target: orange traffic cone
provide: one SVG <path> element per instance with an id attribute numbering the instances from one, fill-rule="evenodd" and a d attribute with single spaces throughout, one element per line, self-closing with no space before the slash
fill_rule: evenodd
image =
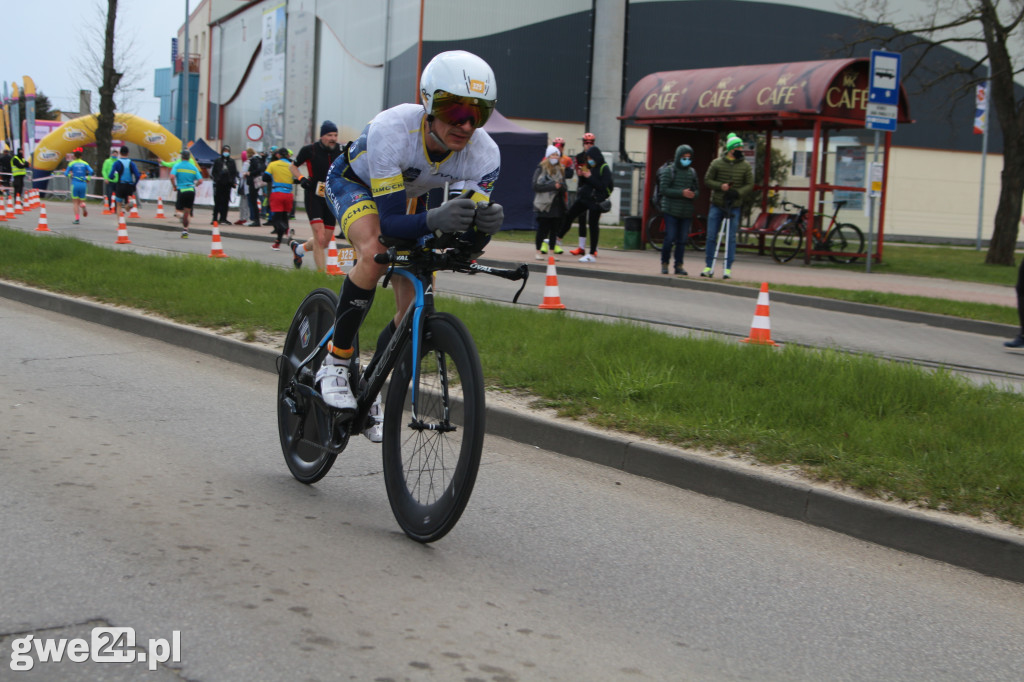
<path id="1" fill-rule="evenodd" d="M 113 213 L 113 208 L 111 205 L 112 201 L 110 196 L 106 196 L 104 200 L 104 208 L 101 215 L 109 215 Z"/>
<path id="2" fill-rule="evenodd" d="M 766 345 L 777 345 L 770 337 L 769 301 L 768 286 L 768 282 L 763 282 L 759 293 L 756 310 L 752 322 L 750 336 L 742 341 L 746 343 L 752 343 Z"/>
<path id="3" fill-rule="evenodd" d="M 163 206 L 162 197 L 158 197 L 158 201 L 157 210 L 155 217 L 157 219 L 165 219 L 166 217 Z"/>
<path id="4" fill-rule="evenodd" d="M 131 198 L 132 200 L 132 205 L 129 217 L 134 218 L 140 218 L 140 215 L 138 211 L 138 207 L 136 198 L 133 194 Z"/>
<path id="5" fill-rule="evenodd" d="M 547 268 L 543 302 L 539 305 L 539 309 L 557 309 L 562 310 L 567 309 L 560 300 L 555 263 L 555 259 L 553 255 L 549 255 Z"/>
<path id="6" fill-rule="evenodd" d="M 21 195 L 15 195 L 14 212 L 17 216 L 24 212 L 21 201 Z"/>
<path id="7" fill-rule="evenodd" d="M 40 212 L 38 224 L 36 230 L 43 232 L 50 231 L 48 225 L 46 209 L 45 204 L 42 204 L 40 208 Z"/>
<path id="8" fill-rule="evenodd" d="M 7 218 L 4 198 L 0 197 L 0 222 L 6 222 Z"/>
<path id="9" fill-rule="evenodd" d="M 218 225 L 215 221 L 212 230 L 212 238 L 211 251 L 208 257 L 215 258 L 228 258 L 222 247 L 221 238 Z"/>
<path id="10" fill-rule="evenodd" d="M 31 194 L 31 208 L 34 209 L 40 208 L 42 204 L 38 190 L 33 190 Z"/>
<path id="11" fill-rule="evenodd" d="M 119 216 L 119 221 L 116 244 L 128 244 L 132 243 L 128 236 L 126 226 L 126 220 L 123 214 Z"/>
<path id="12" fill-rule="evenodd" d="M 331 275 L 342 275 L 346 274 L 340 269 L 338 258 L 338 251 L 336 243 L 334 239 L 332 239 L 329 244 L 326 270 L 326 274 Z"/>
<path id="13" fill-rule="evenodd" d="M 8 195 L 7 200 L 7 214 L 9 219 L 13 219 L 16 215 L 14 208 L 14 200 L 12 195 Z"/>

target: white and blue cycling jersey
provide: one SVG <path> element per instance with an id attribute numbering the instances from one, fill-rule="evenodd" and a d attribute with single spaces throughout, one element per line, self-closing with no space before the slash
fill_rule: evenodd
<path id="1" fill-rule="evenodd" d="M 423 198 L 429 190 L 442 187 L 447 183 L 459 183 L 472 192 L 471 198 L 479 203 L 488 201 L 500 172 L 500 153 L 497 145 L 484 130 L 476 129 L 465 149 L 437 155 L 428 151 L 424 138 L 424 106 L 417 104 L 401 104 L 378 114 L 349 147 L 347 155 L 339 156 L 327 173 L 327 200 L 346 235 L 350 224 L 370 211 L 380 216 L 380 228 L 383 235 L 406 239 L 416 239 L 428 233 L 424 201 L 418 201 L 410 215 L 408 200 Z"/>

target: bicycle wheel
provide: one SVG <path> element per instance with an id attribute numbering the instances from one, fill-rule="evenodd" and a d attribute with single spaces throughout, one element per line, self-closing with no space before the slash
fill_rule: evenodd
<path id="1" fill-rule="evenodd" d="M 704 252 L 706 243 L 707 231 L 703 216 L 694 216 L 691 223 L 690 232 L 688 236 L 688 243 L 696 251 Z"/>
<path id="2" fill-rule="evenodd" d="M 333 291 L 321 288 L 310 293 L 299 306 L 286 336 L 282 354 L 278 359 L 278 416 L 279 436 L 286 464 L 294 477 L 304 483 L 311 484 L 321 479 L 330 470 L 339 452 L 347 445 L 348 434 L 345 429 L 335 429 L 334 418 L 329 409 L 306 395 L 301 387 L 314 388 L 316 371 L 327 349 L 321 349 L 314 361 L 296 371 L 298 364 L 309 355 L 334 323 L 337 307 L 337 298 Z"/>
<path id="3" fill-rule="evenodd" d="M 411 406 L 414 364 L 411 343 L 405 350 L 392 375 L 388 390 L 384 420 L 383 471 L 390 503 L 397 521 L 408 536 L 425 544 L 440 539 L 454 527 L 464 510 L 473 489 L 479 465 L 485 428 L 485 405 L 482 369 L 474 342 L 462 322 L 450 314 L 434 313 L 425 321 L 420 356 L 416 361 L 419 383 L 415 416 Z"/>
<path id="4" fill-rule="evenodd" d="M 654 215 L 648 222 L 646 235 L 648 243 L 654 247 L 660 249 L 663 244 L 666 230 L 664 220 L 662 215 Z"/>
<path id="5" fill-rule="evenodd" d="M 802 250 L 803 242 L 803 229 L 793 221 L 788 221 L 779 227 L 773 235 L 771 246 L 772 257 L 779 263 L 787 263 Z"/>
<path id="6" fill-rule="evenodd" d="M 832 231 L 826 243 L 826 250 L 842 253 L 862 253 L 864 249 L 864 237 L 860 229 L 852 224 L 839 224 Z M 828 256 L 831 261 L 838 263 L 853 263 L 858 260 L 858 256 Z"/>

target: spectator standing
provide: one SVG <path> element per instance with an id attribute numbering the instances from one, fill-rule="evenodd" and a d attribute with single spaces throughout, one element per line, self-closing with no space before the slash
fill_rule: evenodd
<path id="1" fill-rule="evenodd" d="M 1022 260 L 1019 270 L 1015 289 L 1017 298 L 1017 310 L 1021 328 L 1020 333 L 1013 339 L 1004 343 L 1004 346 L 1011 348 L 1019 348 L 1024 347 L 1024 260 Z M 1024 218 L 1021 222 L 1024 223 Z"/>
<path id="2" fill-rule="evenodd" d="M 699 192 L 697 172 L 692 168 L 693 148 L 685 144 L 677 147 L 673 163 L 660 169 L 657 176 L 660 199 L 659 209 L 662 211 L 666 229 L 661 256 L 661 273 L 667 275 L 673 247 L 675 245 L 674 274 L 686 276 L 688 274 L 683 268 L 684 255 L 694 212 L 694 202 Z"/>
<path id="3" fill-rule="evenodd" d="M 185 149 L 181 154 L 181 160 L 171 166 L 170 179 L 172 188 L 177 192 L 175 208 L 181 215 L 183 229 L 181 237 L 188 238 L 189 234 L 188 230 L 194 207 L 195 189 L 202 181 L 202 175 L 200 170 L 191 159 L 191 153 Z"/>
<path id="4" fill-rule="evenodd" d="M 249 205 L 247 197 L 248 186 L 245 180 L 249 170 L 252 148 L 242 151 L 240 157 L 241 161 L 240 174 L 238 185 L 239 205 L 239 218 L 234 225 L 244 225 L 248 222 L 249 216 Z"/>
<path id="5" fill-rule="evenodd" d="M 214 184 L 214 207 L 212 223 L 217 222 L 225 224 L 230 224 L 227 217 L 231 190 L 237 186 L 239 174 L 235 162 L 230 155 L 231 149 L 229 145 L 224 145 L 220 156 L 213 164 L 211 171 L 211 178 Z"/>
<path id="6" fill-rule="evenodd" d="M 303 243 L 296 241 L 290 243 L 293 253 L 293 262 L 296 268 L 301 268 L 305 254 L 312 253 L 317 270 L 321 272 L 326 271 L 326 252 L 334 235 L 336 224 L 336 218 L 328 206 L 325 196 L 327 173 L 330 167 L 343 152 L 338 143 L 338 130 L 336 125 L 328 119 L 321 124 L 319 140 L 300 149 L 291 167 L 292 174 L 304 190 L 304 204 L 313 235 L 311 239 Z M 300 166 L 305 168 L 305 177 L 300 172 Z"/>
<path id="7" fill-rule="evenodd" d="M 28 165 L 22 155 L 22 150 L 18 149 L 11 159 L 11 167 L 13 191 L 16 197 L 23 195 L 25 178 L 27 171 Z"/>
<path id="8" fill-rule="evenodd" d="M 271 248 L 279 251 L 281 242 L 288 231 L 288 224 L 289 214 L 294 204 L 293 182 L 294 178 L 291 172 L 291 161 L 287 149 L 281 148 L 275 152 L 277 158 L 268 165 L 263 175 L 265 183 L 270 186 L 269 202 L 270 210 L 270 222 L 274 229 L 274 233 L 277 237 Z"/>
<path id="9" fill-rule="evenodd" d="M 566 234 L 575 220 L 580 219 L 578 248 L 570 251 L 573 255 L 581 255 L 579 262 L 595 262 L 599 237 L 600 204 L 610 196 L 612 185 L 612 176 L 601 151 L 595 144 L 595 136 L 591 133 L 586 133 L 583 138 L 584 151 L 577 156 L 578 187 L 575 200 L 565 216 L 562 228 L 562 236 Z M 588 230 L 590 239 L 589 253 L 587 253 L 587 240 Z M 586 215 L 586 224 L 582 219 Z"/>
<path id="10" fill-rule="evenodd" d="M 264 185 L 263 174 L 266 168 L 266 157 L 263 151 L 250 155 L 248 171 L 243 179 L 247 186 L 247 197 L 249 208 L 250 221 L 246 225 L 260 227 L 261 202 L 261 197 Z"/>
<path id="11" fill-rule="evenodd" d="M 712 161 L 705 175 L 705 184 L 711 192 L 711 205 L 709 211 L 707 225 L 707 239 L 705 249 L 705 269 L 700 273 L 702 277 L 712 277 L 717 238 L 723 219 L 728 217 L 728 232 L 725 236 L 727 248 L 723 279 L 731 279 L 731 269 L 735 256 L 736 240 L 740 219 L 742 202 L 751 193 L 754 184 L 752 167 L 744 160 L 742 139 L 731 133 L 727 138 L 724 155 Z"/>
<path id="12" fill-rule="evenodd" d="M 534 205 L 538 226 L 535 239 L 537 260 L 543 260 L 550 249 L 556 256 L 564 251 L 556 242 L 567 210 L 565 176 L 565 170 L 562 164 L 560 151 L 556 146 L 552 145 L 546 148 L 546 156 L 534 171 L 532 183 L 535 194 Z"/>
<path id="13" fill-rule="evenodd" d="M 12 168 L 11 164 L 12 156 L 9 149 L 5 147 L 0 153 L 0 190 L 5 195 L 11 186 L 11 174 Z"/>
<path id="14" fill-rule="evenodd" d="M 74 216 L 73 224 L 79 224 L 80 211 L 83 216 L 87 217 L 86 196 L 88 179 L 94 171 L 89 164 L 82 159 L 83 150 L 80 146 L 73 151 L 74 159 L 70 162 L 65 171 L 65 175 L 71 179 L 71 193 Z"/>
<path id="15" fill-rule="evenodd" d="M 129 150 L 127 146 L 121 146 L 119 157 L 112 165 L 107 179 L 116 184 L 114 192 L 116 207 L 116 214 L 123 215 L 129 198 L 135 194 L 136 185 L 141 177 L 138 167 L 129 157 Z"/>
<path id="16" fill-rule="evenodd" d="M 104 182 L 104 194 L 107 204 L 104 208 L 105 212 L 108 207 L 113 211 L 113 201 L 116 183 L 109 180 L 110 172 L 113 165 L 118 159 L 118 154 L 117 150 L 112 149 L 108 158 L 105 159 L 101 167 L 101 172 Z"/>

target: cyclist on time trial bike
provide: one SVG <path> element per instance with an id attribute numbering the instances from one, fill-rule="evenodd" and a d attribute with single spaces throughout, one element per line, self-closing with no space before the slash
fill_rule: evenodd
<path id="1" fill-rule="evenodd" d="M 355 410 L 358 403 L 349 384 L 348 364 L 354 351 L 354 341 L 372 301 L 378 282 L 388 267 L 374 262 L 374 256 L 387 250 L 379 241 L 380 236 L 414 240 L 433 234 L 459 232 L 465 250 L 477 256 L 503 221 L 503 207 L 488 201 L 501 168 L 498 145 L 481 129 L 495 107 L 497 90 L 493 72 L 484 60 L 463 50 L 440 53 L 425 66 L 420 79 L 421 104 L 401 104 L 379 113 L 328 170 L 326 198 L 347 239 L 359 257 L 341 286 L 333 339 L 316 378 L 325 402 L 338 410 Z M 394 278 L 397 315 L 380 334 L 376 348 L 383 349 L 396 329 L 395 325 L 414 298 L 413 285 L 403 278 Z M 425 200 L 428 190 L 461 181 L 467 192 L 427 211 Z M 375 443 L 383 439 L 380 397 L 370 412 L 375 422 L 363 434 Z"/>

